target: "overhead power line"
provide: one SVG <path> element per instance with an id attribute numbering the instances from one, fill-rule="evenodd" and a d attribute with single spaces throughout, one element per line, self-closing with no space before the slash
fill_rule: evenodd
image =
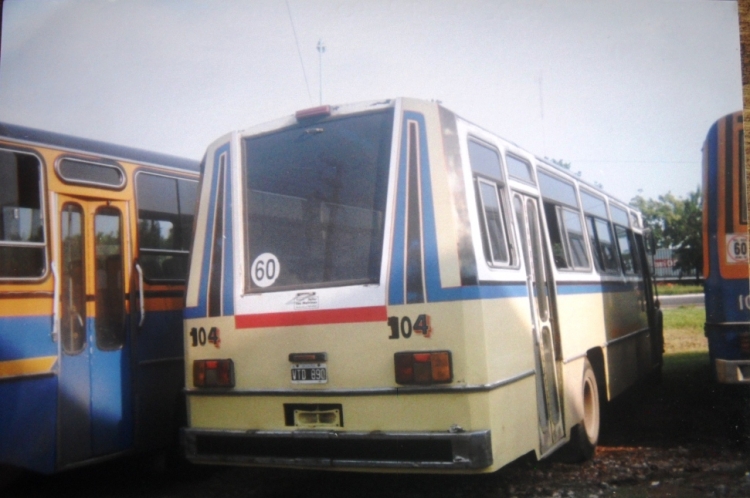
<path id="1" fill-rule="evenodd" d="M 291 11 L 288 0 L 284 0 L 286 5 L 291 27 L 293 32 L 295 43 L 297 49 L 298 55 L 304 78 L 309 101 L 312 102 L 312 98 L 311 96 L 310 89 L 301 52 Z"/>

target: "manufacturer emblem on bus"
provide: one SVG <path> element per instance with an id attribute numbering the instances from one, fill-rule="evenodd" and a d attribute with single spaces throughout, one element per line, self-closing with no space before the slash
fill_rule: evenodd
<path id="1" fill-rule="evenodd" d="M 301 292 L 296 295 L 294 299 L 290 300 L 287 304 L 293 305 L 295 310 L 313 310 L 319 308 L 319 302 L 318 297 L 315 292 Z"/>

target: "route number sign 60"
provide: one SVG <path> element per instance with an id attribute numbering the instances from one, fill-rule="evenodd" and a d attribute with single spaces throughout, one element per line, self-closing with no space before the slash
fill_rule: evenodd
<path id="1" fill-rule="evenodd" d="M 748 263 L 748 249 L 747 234 L 728 234 L 726 237 L 726 262 L 731 264 L 736 263 Z"/>
<path id="2" fill-rule="evenodd" d="M 271 253 L 263 253 L 256 257 L 250 268 L 252 281 L 257 286 L 263 288 L 271 286 L 275 282 L 279 275 L 280 271 L 280 265 L 277 257 Z"/>

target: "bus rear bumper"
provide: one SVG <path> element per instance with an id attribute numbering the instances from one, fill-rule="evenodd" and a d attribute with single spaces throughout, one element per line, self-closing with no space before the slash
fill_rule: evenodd
<path id="1" fill-rule="evenodd" d="M 356 432 L 311 430 L 299 431 L 262 431 L 214 430 L 182 428 L 182 441 L 187 459 L 195 463 L 307 468 L 350 469 L 394 469 L 477 470 L 490 467 L 493 462 L 490 431 L 462 432 Z"/>
<path id="2" fill-rule="evenodd" d="M 715 369 L 718 383 L 735 384 L 750 384 L 750 360 L 731 360 L 715 359 Z"/>

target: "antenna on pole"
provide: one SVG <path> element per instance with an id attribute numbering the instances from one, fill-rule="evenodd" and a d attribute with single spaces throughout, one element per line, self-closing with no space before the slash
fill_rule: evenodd
<path id="1" fill-rule="evenodd" d="M 319 53 L 319 105 L 322 105 L 322 55 L 325 51 L 326 48 L 321 39 L 318 40 L 317 46 L 317 50 Z"/>

